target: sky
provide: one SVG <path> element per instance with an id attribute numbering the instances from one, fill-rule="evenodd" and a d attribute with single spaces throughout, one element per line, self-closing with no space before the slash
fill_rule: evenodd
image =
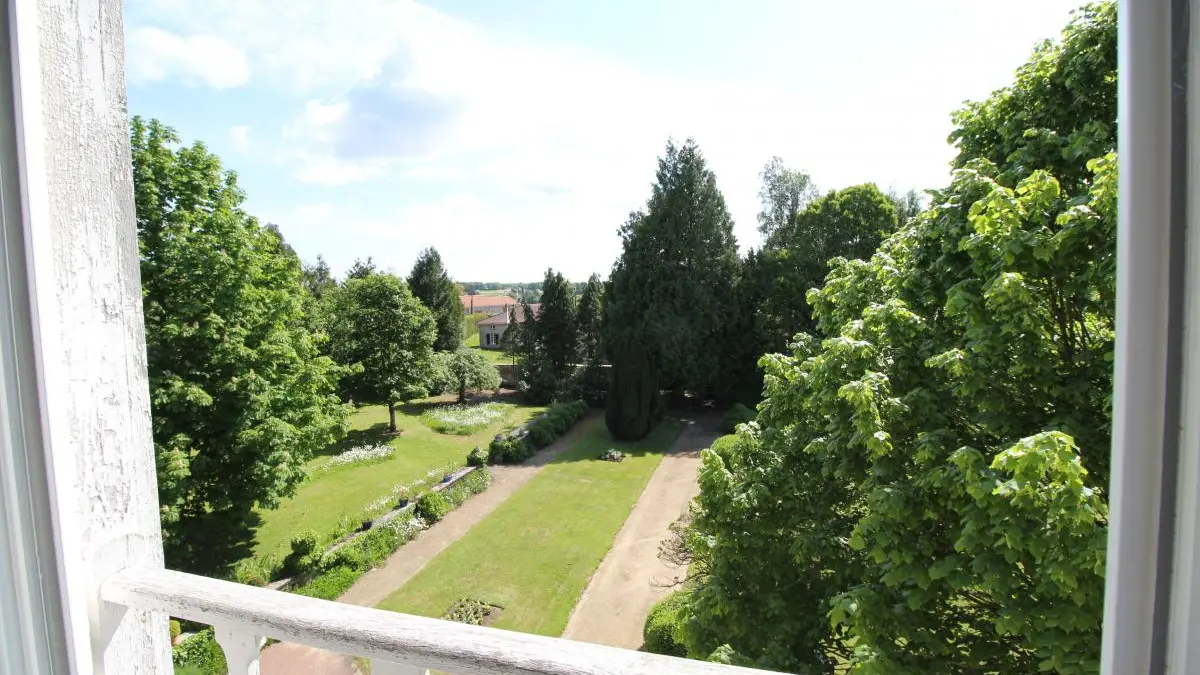
<path id="1" fill-rule="evenodd" d="M 719 181 L 742 249 L 757 245 L 759 173 L 773 155 L 810 174 L 821 192 L 866 182 L 901 191 L 941 187 L 949 181 L 951 112 L 1008 84 L 1038 41 L 1057 36 L 1081 0 L 605 0 L 127 0 L 125 20 L 129 113 L 159 119 L 176 129 L 185 142 L 201 141 L 238 175 L 250 214 L 277 225 L 305 261 L 322 254 L 339 277 L 358 258 L 372 257 L 379 267 L 406 275 L 422 248 L 437 248 L 453 278 L 462 281 L 537 281 L 550 266 L 574 281 L 608 273 L 621 248 L 617 228 L 648 199 L 658 159 L 669 139 L 694 138 Z"/>

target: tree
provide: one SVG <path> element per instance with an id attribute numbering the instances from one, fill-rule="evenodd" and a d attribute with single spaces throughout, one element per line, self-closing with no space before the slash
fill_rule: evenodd
<path id="1" fill-rule="evenodd" d="M 518 322 L 518 307 L 514 306 L 509 311 L 509 321 L 505 331 L 501 334 L 500 341 L 501 350 L 511 361 L 515 365 L 526 351 L 523 325 Z M 526 311 L 523 304 L 520 311 Z M 520 317 L 524 318 L 525 314 Z"/>
<path id="2" fill-rule="evenodd" d="M 571 284 L 560 274 L 548 268 L 543 282 L 539 309 L 534 322 L 539 351 L 543 352 L 554 381 L 560 382 L 568 378 L 573 372 L 578 355 L 578 334 L 575 321 L 575 301 Z"/>
<path id="3" fill-rule="evenodd" d="M 819 335 L 801 335 L 790 354 L 764 356 L 767 396 L 754 425 L 721 451 L 704 454 L 694 527 L 705 574 L 688 602 L 688 652 L 794 672 L 830 673 L 838 666 L 864 674 L 1031 672 L 1098 673 L 1106 531 L 1115 294 L 1116 170 L 1114 122 L 1111 109 L 1080 104 L 1059 129 L 1110 130 L 1089 160 L 1065 167 L 1058 152 L 1041 155 L 1047 139 L 1020 126 L 1045 120 L 1019 114 L 1041 102 L 1054 107 L 1064 87 L 1075 87 L 1080 100 L 1106 100 L 1115 87 L 1115 8 L 1105 3 L 1079 12 L 1060 43 L 1040 46 L 1013 86 L 967 108 L 994 127 L 989 131 L 973 117 L 968 123 L 975 138 L 1028 139 L 1028 146 L 1010 145 L 997 165 L 989 147 L 971 145 L 948 188 L 931 192 L 931 207 L 887 239 L 870 259 L 834 261 L 824 287 L 810 292 Z"/>
<path id="4" fill-rule="evenodd" d="M 577 308 L 578 356 L 584 367 L 580 383 L 584 397 L 590 405 L 597 406 L 603 403 L 607 394 L 607 375 L 603 367 L 601 336 L 603 328 L 603 314 L 604 286 L 598 275 L 593 274 L 584 285 Z"/>
<path id="5" fill-rule="evenodd" d="M 366 260 L 356 259 L 354 263 L 347 272 L 346 277 L 347 280 L 365 278 L 377 272 L 376 266 L 369 255 Z"/>
<path id="6" fill-rule="evenodd" d="M 924 210 L 924 200 L 921 194 L 916 189 L 911 189 L 902 195 L 892 190 L 888 192 L 888 197 L 892 201 L 897 213 L 898 221 L 900 225 L 905 225 Z"/>
<path id="7" fill-rule="evenodd" d="M 770 280 L 757 304 L 761 309 L 759 325 L 766 333 L 761 339 L 770 351 L 782 350 L 797 332 L 814 330 L 815 326 L 806 296 L 809 289 L 820 287 L 829 271 L 829 261 L 836 258 L 865 259 L 870 257 L 885 235 L 895 231 L 898 221 L 894 203 L 873 184 L 864 184 L 830 192 L 813 202 L 796 217 L 792 225 L 777 230 L 757 261 L 759 272 Z"/>
<path id="8" fill-rule="evenodd" d="M 339 363 L 358 366 L 355 372 L 342 379 L 343 394 L 356 403 L 387 403 L 389 411 L 389 430 L 396 433 L 395 406 L 403 392 L 423 386 L 429 381 L 436 327 L 432 313 L 413 296 L 404 282 L 393 274 L 373 273 L 361 278 L 350 278 L 336 295 L 330 331 L 332 353 Z"/>
<path id="9" fill-rule="evenodd" d="M 501 379 L 497 368 L 489 362 L 484 354 L 476 349 L 462 347 L 452 352 L 437 352 L 434 357 L 437 362 L 434 369 L 445 380 L 436 384 L 439 389 L 457 391 L 458 403 L 465 403 L 467 390 L 497 390 L 501 385 Z"/>
<path id="10" fill-rule="evenodd" d="M 777 230 L 790 226 L 797 217 L 817 195 L 816 187 L 807 173 L 787 168 L 780 157 L 773 157 L 760 174 L 762 185 L 759 193 L 762 209 L 758 215 L 759 231 L 765 239 L 769 239 Z"/>
<path id="11" fill-rule="evenodd" d="M 298 260 L 286 250 L 280 237 L 241 209 L 245 197 L 235 178 L 201 143 L 179 148 L 176 132 L 158 121 L 134 117 L 130 125 L 151 406 L 166 563 L 173 568 L 218 575 L 230 561 L 244 556 L 255 507 L 272 508 L 295 491 L 304 478 L 304 464 L 315 451 L 338 439 L 345 431 L 348 411 L 335 396 L 342 369 L 318 352 L 312 335 L 301 325 L 303 290 Z"/>
<path id="12" fill-rule="evenodd" d="M 707 397 L 726 397 L 734 386 L 727 350 L 731 348 L 730 319 L 738 309 L 734 295 L 740 269 L 732 222 L 722 195 L 696 144 L 690 139 L 680 147 L 670 141 L 658 166 L 657 179 L 645 212 L 634 212 L 620 231 L 623 251 L 613 270 L 606 296 L 604 334 L 613 376 L 608 415 L 610 430 L 621 438 L 634 438 L 650 429 L 658 389 L 691 390 Z M 630 398 L 612 402 L 614 396 Z"/>
<path id="13" fill-rule="evenodd" d="M 322 256 L 318 255 L 315 263 L 303 263 L 301 267 L 303 284 L 313 298 L 319 301 L 333 288 L 338 285 L 332 274 L 330 268 Z"/>
<path id="14" fill-rule="evenodd" d="M 441 258 L 436 249 L 428 248 L 419 255 L 407 281 L 413 294 L 434 314 L 438 329 L 435 349 L 439 351 L 454 351 L 462 344 L 463 332 L 462 328 L 464 312 L 455 284 L 449 277 L 443 265 Z"/>

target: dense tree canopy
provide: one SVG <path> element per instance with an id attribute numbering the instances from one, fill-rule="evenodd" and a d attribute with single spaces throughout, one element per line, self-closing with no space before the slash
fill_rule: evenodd
<path id="1" fill-rule="evenodd" d="M 340 368 L 318 353 L 311 335 L 301 326 L 303 290 L 299 263 L 277 234 L 242 211 L 244 197 L 233 174 L 222 170 L 220 161 L 200 144 L 179 148 L 175 132 L 157 121 L 134 118 L 130 126 L 146 332 L 147 359 L 165 551 L 169 567 L 212 574 L 245 552 L 237 548 L 246 541 L 254 506 L 272 507 L 295 490 L 304 477 L 303 465 L 313 453 L 344 434 L 347 412 L 335 395 Z"/>
<path id="2" fill-rule="evenodd" d="M 1098 669 L 1106 525 L 1115 262 L 1115 110 L 1106 104 L 1115 92 L 1115 14 L 1110 4 L 1092 6 L 1077 16 L 1059 44 L 1041 46 L 1013 84 L 957 116 L 962 156 L 950 187 L 931 193 L 932 207 L 888 238 L 868 260 L 836 260 L 824 287 L 810 293 L 820 337 L 803 334 L 790 354 L 764 356 L 767 390 L 757 421 L 732 444 L 705 454 L 692 542 L 702 574 L 689 601 L 688 647 L 691 653 L 803 673 L 832 673 L 837 663 L 871 674 L 1034 672 L 1093 673 Z M 1076 134 L 1078 145 L 1048 140 Z M 1064 91 L 1081 101 L 1064 107 Z"/>
<path id="3" fill-rule="evenodd" d="M 730 332 L 732 312 L 741 311 L 733 293 L 741 270 L 731 220 L 723 197 L 696 144 L 690 140 L 680 146 L 670 141 L 659 163 L 656 182 L 644 212 L 635 212 L 620 230 L 623 252 L 614 266 L 606 295 L 604 330 L 606 350 L 613 376 L 607 418 L 610 430 L 620 438 L 636 438 L 650 431 L 658 389 L 692 390 L 712 397 L 727 394 L 734 384 L 723 349 L 737 341 Z"/>
<path id="4" fill-rule="evenodd" d="M 578 358 L 584 367 L 580 380 L 581 394 L 590 405 L 598 406 L 604 402 L 607 394 L 607 374 L 603 367 L 603 358 L 601 346 L 601 337 L 603 317 L 604 286 L 598 275 L 592 274 L 583 288 L 578 304 L 576 320 L 578 335 Z"/>
<path id="5" fill-rule="evenodd" d="M 435 248 L 428 248 L 420 253 L 408 278 L 408 282 L 411 292 L 433 313 L 437 326 L 437 337 L 434 348 L 439 351 L 454 351 L 461 345 L 463 337 L 463 308 L 454 284 L 444 267 L 440 256 Z"/>
<path id="6" fill-rule="evenodd" d="M 389 406 L 390 430 L 396 431 L 394 403 L 415 397 L 413 392 L 427 384 L 431 370 L 433 349 L 437 331 L 432 313 L 412 295 L 404 281 L 393 275 L 375 272 L 361 278 L 350 278 L 336 294 L 329 328 L 331 351 L 338 363 L 356 367 L 354 372 L 343 377 L 341 384 L 344 395 L 357 403 L 385 403 Z"/>
<path id="7" fill-rule="evenodd" d="M 462 347 L 454 351 L 434 353 L 433 377 L 438 381 L 432 383 L 435 390 L 456 392 L 459 404 L 465 402 L 467 390 L 497 390 L 501 385 L 501 379 L 497 369 L 480 350 Z"/>

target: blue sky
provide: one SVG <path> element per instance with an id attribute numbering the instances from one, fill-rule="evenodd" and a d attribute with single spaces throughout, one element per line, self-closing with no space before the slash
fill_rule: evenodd
<path id="1" fill-rule="evenodd" d="M 868 181 L 902 190 L 943 186 L 948 177 L 950 114 L 962 104 L 1007 84 L 1037 41 L 1057 35 L 1081 0 L 864 0 L 854 3 L 825 0 L 425 0 L 128 0 L 125 19 L 130 113 L 163 119 L 189 141 L 202 140 L 240 177 L 251 213 L 278 226 L 305 260 L 322 253 L 339 276 L 357 257 L 371 256 L 382 266 L 406 274 L 419 250 L 434 245 L 457 280 L 536 281 L 549 266 L 579 281 L 595 271 L 605 276 L 620 249 L 616 229 L 647 197 L 667 137 L 696 139 L 719 180 L 743 247 L 757 245 L 758 172 L 773 155 L 809 172 L 822 191 Z"/>

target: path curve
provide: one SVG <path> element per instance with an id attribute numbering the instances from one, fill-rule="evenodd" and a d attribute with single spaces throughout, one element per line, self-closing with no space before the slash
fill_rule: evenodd
<path id="1" fill-rule="evenodd" d="M 338 601 L 363 606 L 374 606 L 396 591 L 442 551 L 467 532 L 531 479 L 547 464 L 577 441 L 585 431 L 601 421 L 601 415 L 593 411 L 565 434 L 522 464 L 489 467 L 491 479 L 488 489 L 472 497 L 415 538 L 397 549 L 382 566 L 366 572 Z M 261 675 L 354 675 L 358 672 L 350 657 L 298 644 L 280 642 L 269 647 L 262 652 Z"/>
<path id="2" fill-rule="evenodd" d="M 569 639 L 637 650 L 643 643 L 643 625 L 652 605 L 671 590 L 671 584 L 682 580 L 685 570 L 658 558 L 659 544 L 670 535 L 669 527 L 686 509 L 688 504 L 698 493 L 697 474 L 700 464 L 700 450 L 709 447 L 719 434 L 716 430 L 718 419 L 707 417 L 686 420 L 688 425 L 663 458 L 615 539 L 611 548 L 589 582 L 573 611 L 562 637 Z"/>

